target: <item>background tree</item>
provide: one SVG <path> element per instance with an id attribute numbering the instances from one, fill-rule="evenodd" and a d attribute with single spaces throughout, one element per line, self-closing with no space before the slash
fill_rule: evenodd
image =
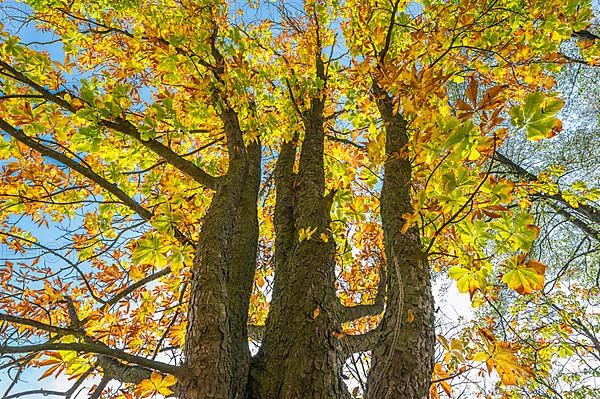
<path id="1" fill-rule="evenodd" d="M 5 398 L 41 392 L 10 393 L 26 367 L 43 367 L 45 376 L 64 373 L 76 379 L 71 389 L 53 394 L 72 397 L 87 379 L 98 378 L 90 397 L 145 397 L 156 393 L 184 398 L 338 398 L 361 394 L 344 383 L 344 364 L 352 354 L 372 351 L 372 361 L 364 394 L 372 398 L 421 398 L 451 392 L 450 379 L 468 369 L 495 371 L 504 387 L 539 380 L 553 363 L 538 368 L 536 353 L 523 348 L 521 335 L 501 335 L 493 328 L 506 320 L 502 312 L 454 340 L 438 335 L 445 359 L 434 364 L 435 331 L 431 273 L 447 274 L 476 306 L 495 303 L 507 289 L 527 298 L 543 288 L 545 267 L 532 245 L 540 233 L 530 209 L 532 196 L 546 198 L 560 214 L 582 214 L 595 227 L 594 191 L 571 193 L 523 168 L 499 149 L 515 134 L 537 141 L 559 133 L 562 102 L 553 91 L 556 70 L 575 59 L 560 46 L 569 41 L 579 61 L 595 64 L 599 48 L 590 30 L 591 5 L 575 1 L 429 1 L 418 5 L 403 1 L 312 1 L 285 3 L 186 1 L 62 2 L 36 1 L 12 19 L 51 33 L 62 46 L 50 54 L 39 48 L 54 43 L 22 42 L 16 30 L 4 30 L 0 47 L 0 128 L 2 132 L 2 242 L 19 260 L 4 259 L 1 305 L 3 366 L 17 371 Z M 506 171 L 516 174 L 524 184 L 502 176 Z M 249 340 L 258 342 L 256 353 L 250 353 Z M 569 306 L 555 300 L 562 313 Z M 579 302 L 568 305 L 584 312 Z"/>

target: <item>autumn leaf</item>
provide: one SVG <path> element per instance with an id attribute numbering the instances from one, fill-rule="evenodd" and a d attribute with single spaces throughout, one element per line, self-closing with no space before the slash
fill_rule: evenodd
<path id="1" fill-rule="evenodd" d="M 152 372 L 150 378 L 142 380 L 137 386 L 136 393 L 142 397 L 148 397 L 153 395 L 158 394 L 165 396 L 172 394 L 173 392 L 169 387 L 175 385 L 177 381 L 175 377 L 171 375 L 164 377 L 160 374 L 156 372 Z"/>
<path id="2" fill-rule="evenodd" d="M 499 375 L 501 380 L 504 385 L 515 385 L 531 376 L 531 372 L 528 368 L 523 366 L 519 363 L 515 354 L 517 351 L 507 342 L 500 341 L 495 344 L 490 358 L 486 362 L 489 367 L 493 367 Z"/>
<path id="3" fill-rule="evenodd" d="M 306 240 L 310 240 L 316 231 L 317 227 L 312 228 L 308 227 L 306 228 L 300 228 L 298 231 L 298 240 L 301 242 Z"/>
<path id="4" fill-rule="evenodd" d="M 430 398 L 439 398 L 437 387 L 441 387 L 448 397 L 452 397 L 452 387 L 448 381 L 450 377 L 449 373 L 445 370 L 443 365 L 440 363 L 436 363 L 434 366 L 432 378 L 432 386 L 430 392 Z"/>
<path id="5" fill-rule="evenodd" d="M 415 11 L 410 0 L 394 1 L 390 7 L 375 0 L 309 1 L 264 12 L 229 1 L 24 1 L 27 5 L 15 18 L 9 11 L 0 25 L 0 131 L 1 242 L 8 258 L 0 263 L 0 349 L 18 345 L 27 361 L 32 344 L 71 345 L 78 350 L 40 351 L 31 364 L 45 377 L 63 373 L 74 380 L 96 367 L 97 353 L 78 349 L 97 345 L 111 349 L 117 364 L 153 365 L 148 360 L 168 350 L 196 360 L 186 365 L 192 374 L 219 377 L 197 383 L 198 397 L 227 396 L 227 380 L 241 364 L 215 361 L 214 355 L 245 334 L 239 315 L 264 328 L 265 367 L 275 370 L 305 364 L 315 364 L 314 348 L 329 347 L 329 340 L 380 328 L 382 336 L 393 336 L 393 323 L 381 323 L 381 314 L 342 323 L 362 307 L 346 313 L 345 307 L 378 305 L 393 270 L 416 291 L 414 300 L 431 306 L 429 273 L 419 273 L 419 285 L 390 256 L 423 250 L 423 268 L 448 274 L 482 311 L 473 315 L 475 326 L 487 325 L 485 349 L 468 329 L 438 340 L 444 352 L 434 370 L 434 385 L 418 387 L 421 396 L 430 388 L 432 397 L 452 394 L 450 378 L 478 359 L 508 385 L 528 376 L 519 356 L 534 358 L 530 348 L 496 341 L 494 328 L 510 327 L 509 337 L 537 323 L 529 319 L 505 325 L 485 306 L 499 299 L 507 313 L 531 298 L 501 294 L 505 285 L 524 295 L 543 287 L 545 265 L 517 254 L 529 252 L 540 231 L 528 209 L 545 193 L 560 201 L 562 210 L 582 215 L 600 196 L 590 184 L 561 190 L 555 182 L 569 167 L 546 181 L 493 158 L 506 142 L 521 149 L 506 121 L 508 109 L 512 124 L 532 140 L 551 137 L 563 128 L 557 116 L 563 103 L 554 92 L 559 68 L 570 68 L 563 51 L 592 66 L 598 59 L 598 40 L 574 37 L 594 20 L 589 2 L 549 0 L 529 2 L 502 0 L 495 6 L 479 1 L 421 1 Z M 404 322 L 426 339 L 407 349 L 404 340 L 374 343 L 372 364 L 387 367 L 372 374 L 392 387 L 427 383 L 429 376 L 412 377 L 397 370 L 408 350 L 419 356 L 433 347 L 433 314 L 407 305 Z M 535 373 L 552 363 L 543 356 L 571 356 L 574 346 L 563 348 L 553 342 L 570 334 L 559 322 L 578 328 L 571 320 L 551 321 L 550 325 L 522 336 L 540 342 Z M 135 388 L 125 380 L 118 394 L 126 398 L 170 394 L 176 382 L 155 359 L 155 372 Z M 339 391 L 338 386 L 294 386 L 303 382 L 275 372 L 260 390 L 288 383 L 289 392 Z M 318 367 L 305 371 L 312 381 L 337 381 L 338 369 Z M 584 320 L 582 307 L 558 299 L 555 306 Z M 302 330 L 304 339 L 292 347 L 276 337 L 291 335 Z M 343 307 L 321 304 L 335 291 Z M 574 290 L 557 279 L 556 288 L 571 294 Z M 271 303 L 280 317 L 266 322 Z M 387 295 L 386 307 L 397 306 L 394 295 Z M 235 381 L 235 390 L 245 392 L 244 381 Z M 15 359 L 1 355 L 0 368 Z M 304 329 L 307 319 L 321 327 Z"/>
<path id="6" fill-rule="evenodd" d="M 471 296 L 478 290 L 484 289 L 487 283 L 486 272 L 483 270 L 473 270 L 461 267 L 462 266 L 454 266 L 449 269 L 448 273 L 449 277 L 457 281 L 457 287 L 460 293 L 464 293 L 468 292 Z"/>
<path id="7" fill-rule="evenodd" d="M 486 349 L 485 351 L 478 352 L 473 356 L 473 360 L 485 362 L 489 373 L 491 374 L 492 370 L 496 371 L 504 385 L 514 385 L 523 381 L 532 376 L 531 370 L 520 363 L 517 356 L 518 349 L 509 343 L 504 341 L 498 341 L 491 332 L 485 329 L 480 329 L 478 332 L 483 339 Z"/>
<path id="8" fill-rule="evenodd" d="M 477 103 L 478 90 L 479 86 L 478 81 L 475 79 L 471 79 L 467 87 L 465 94 L 471 103 L 475 106 Z"/>
<path id="9" fill-rule="evenodd" d="M 507 87 L 507 85 L 497 85 L 487 89 L 482 96 L 481 101 L 477 105 L 477 109 L 480 110 L 492 109 L 496 108 L 497 111 L 499 111 L 498 105 L 503 101 L 499 96 Z"/>
<path id="10" fill-rule="evenodd" d="M 168 257 L 165 254 L 167 248 L 161 240 L 158 234 L 152 234 L 144 238 L 139 240 L 132 254 L 133 261 L 138 264 L 149 264 L 157 266 L 166 266 Z"/>
<path id="11" fill-rule="evenodd" d="M 536 290 L 542 289 L 544 284 L 544 274 L 546 269 L 545 265 L 535 260 L 525 261 L 527 254 L 521 254 L 511 258 L 505 262 L 504 266 L 511 270 L 502 276 L 502 281 L 520 294 L 529 294 Z"/>

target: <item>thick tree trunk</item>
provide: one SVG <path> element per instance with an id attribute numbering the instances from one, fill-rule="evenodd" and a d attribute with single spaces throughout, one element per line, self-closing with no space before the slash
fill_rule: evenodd
<path id="1" fill-rule="evenodd" d="M 386 157 L 384 179 L 381 197 L 381 213 L 387 262 L 387 297 L 386 308 L 381 327 L 380 338 L 372 353 L 372 364 L 368 379 L 367 397 L 373 399 L 393 398 L 398 399 L 423 399 L 427 397 L 430 384 L 433 365 L 435 340 L 433 302 L 428 264 L 420 242 L 418 230 L 413 227 L 402 233 L 404 223 L 403 214 L 412 212 L 410 193 L 411 173 L 411 165 L 406 156 L 401 155 L 408 141 L 407 126 L 402 116 L 394 114 L 391 99 L 375 85 L 378 105 L 385 125 L 386 135 Z"/>
<path id="2" fill-rule="evenodd" d="M 235 228 L 240 201 L 255 198 L 255 194 L 243 193 L 249 170 L 247 154 L 236 113 L 227 107 L 221 115 L 228 141 L 229 169 L 216 191 L 204 219 L 195 257 L 190 287 L 191 291 L 187 317 L 188 324 L 186 334 L 185 353 L 187 376 L 180 384 L 180 399 L 199 399 L 212 398 L 227 399 L 240 397 L 245 390 L 245 378 L 239 376 L 247 371 L 249 361 L 247 353 L 239 341 L 244 334 L 245 326 L 240 326 L 240 309 L 235 309 L 231 304 L 237 300 L 236 296 L 248 285 L 248 264 L 242 264 L 239 250 L 232 251 L 238 243 L 232 241 L 236 232 L 238 236 L 243 233 Z M 228 272 L 241 274 L 239 289 L 231 289 Z M 249 241 L 254 233 L 251 226 L 247 226 L 249 235 L 244 245 L 251 245 Z M 249 181 L 247 186 L 255 186 L 254 181 Z"/>
<path id="3" fill-rule="evenodd" d="M 227 286 L 229 302 L 228 308 L 229 322 L 233 350 L 232 355 L 232 390 L 231 397 L 237 399 L 246 397 L 248 378 L 251 358 L 248 343 L 248 315 L 250 298 L 252 293 L 252 285 L 256 268 L 257 253 L 259 230 L 258 221 L 257 204 L 261 175 L 261 142 L 254 142 L 249 144 L 247 148 L 248 162 L 248 171 L 237 210 L 235 225 L 230 247 L 231 258 L 227 270 Z"/>
<path id="4" fill-rule="evenodd" d="M 276 212 L 277 234 L 275 286 L 264 338 L 252 371 L 252 393 L 254 398 L 338 398 L 342 396 L 338 372 L 342 360 L 337 357 L 337 339 L 333 334 L 338 324 L 334 305 L 336 300 L 334 286 L 334 263 L 335 247 L 328 231 L 331 198 L 325 197 L 323 153 L 324 141 L 323 114 L 323 102 L 319 99 L 313 99 L 310 111 L 304 115 L 305 136 L 302 145 L 298 177 L 291 174 L 295 153 L 292 143 L 284 144 L 277 168 L 278 192 Z M 315 231 L 310 238 L 299 241 L 297 231 Z"/>

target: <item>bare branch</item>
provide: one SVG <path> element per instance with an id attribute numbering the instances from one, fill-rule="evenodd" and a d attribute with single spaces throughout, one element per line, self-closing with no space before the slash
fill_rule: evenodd
<path id="1" fill-rule="evenodd" d="M 340 342 L 344 356 L 348 356 L 353 353 L 361 352 L 365 352 L 371 350 L 375 345 L 378 341 L 381 331 L 380 325 L 379 326 L 363 334 L 357 335 L 344 335 L 341 339 L 340 337 Z"/>
<path id="2" fill-rule="evenodd" d="M 600 210 L 588 204 L 581 204 L 576 208 L 572 207 L 564 198 L 560 190 L 555 194 L 547 194 L 543 193 L 535 194 L 535 197 L 552 200 L 561 204 L 561 206 L 551 202 L 550 206 L 572 223 L 574 224 L 587 234 L 596 240 L 600 239 L 600 231 L 590 225 L 590 223 L 586 223 L 581 217 L 585 218 L 593 224 L 600 225 Z M 504 155 L 496 151 L 493 157 L 509 168 L 518 175 L 521 179 L 532 182 L 539 181 L 538 177 L 513 161 Z"/>
<path id="3" fill-rule="evenodd" d="M 377 291 L 374 303 L 367 305 L 360 305 L 349 307 L 344 306 L 340 304 L 340 309 L 338 309 L 341 323 L 355 320 L 363 317 L 376 315 L 383 312 L 385 304 L 385 297 L 387 280 L 386 267 L 383 261 L 379 268 L 379 282 L 377 286 Z"/>
<path id="4" fill-rule="evenodd" d="M 59 336 L 74 335 L 78 334 L 76 330 L 69 328 L 65 328 L 54 326 L 47 324 L 34 320 L 29 319 L 16 316 L 0 313 L 0 321 L 3 321 L 11 323 L 25 326 L 29 326 L 34 328 L 48 332 L 58 334 Z M 2 350 L 0 348 L 0 353 Z"/>
<path id="5" fill-rule="evenodd" d="M 139 384 L 142 380 L 151 378 L 152 369 L 138 366 L 125 364 L 112 358 L 105 356 L 99 356 L 98 360 L 98 364 L 104 372 L 104 375 L 112 379 L 125 383 Z"/>

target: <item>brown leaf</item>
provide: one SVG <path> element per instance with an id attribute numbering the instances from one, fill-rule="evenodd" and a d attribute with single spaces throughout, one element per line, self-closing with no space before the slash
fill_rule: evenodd
<path id="1" fill-rule="evenodd" d="M 471 104 L 475 105 L 477 104 L 478 86 L 478 82 L 474 79 L 472 79 L 469 84 L 465 93 L 468 99 L 470 100 Z"/>
<path id="2" fill-rule="evenodd" d="M 506 89 L 507 85 L 499 85 L 490 88 L 485 91 L 479 104 L 476 109 L 489 109 L 493 108 L 501 103 L 501 99 L 495 98 Z"/>
<path id="3" fill-rule="evenodd" d="M 472 106 L 467 103 L 463 100 L 462 99 L 458 99 L 456 102 L 456 107 L 458 110 L 465 111 L 471 111 L 473 110 Z"/>

